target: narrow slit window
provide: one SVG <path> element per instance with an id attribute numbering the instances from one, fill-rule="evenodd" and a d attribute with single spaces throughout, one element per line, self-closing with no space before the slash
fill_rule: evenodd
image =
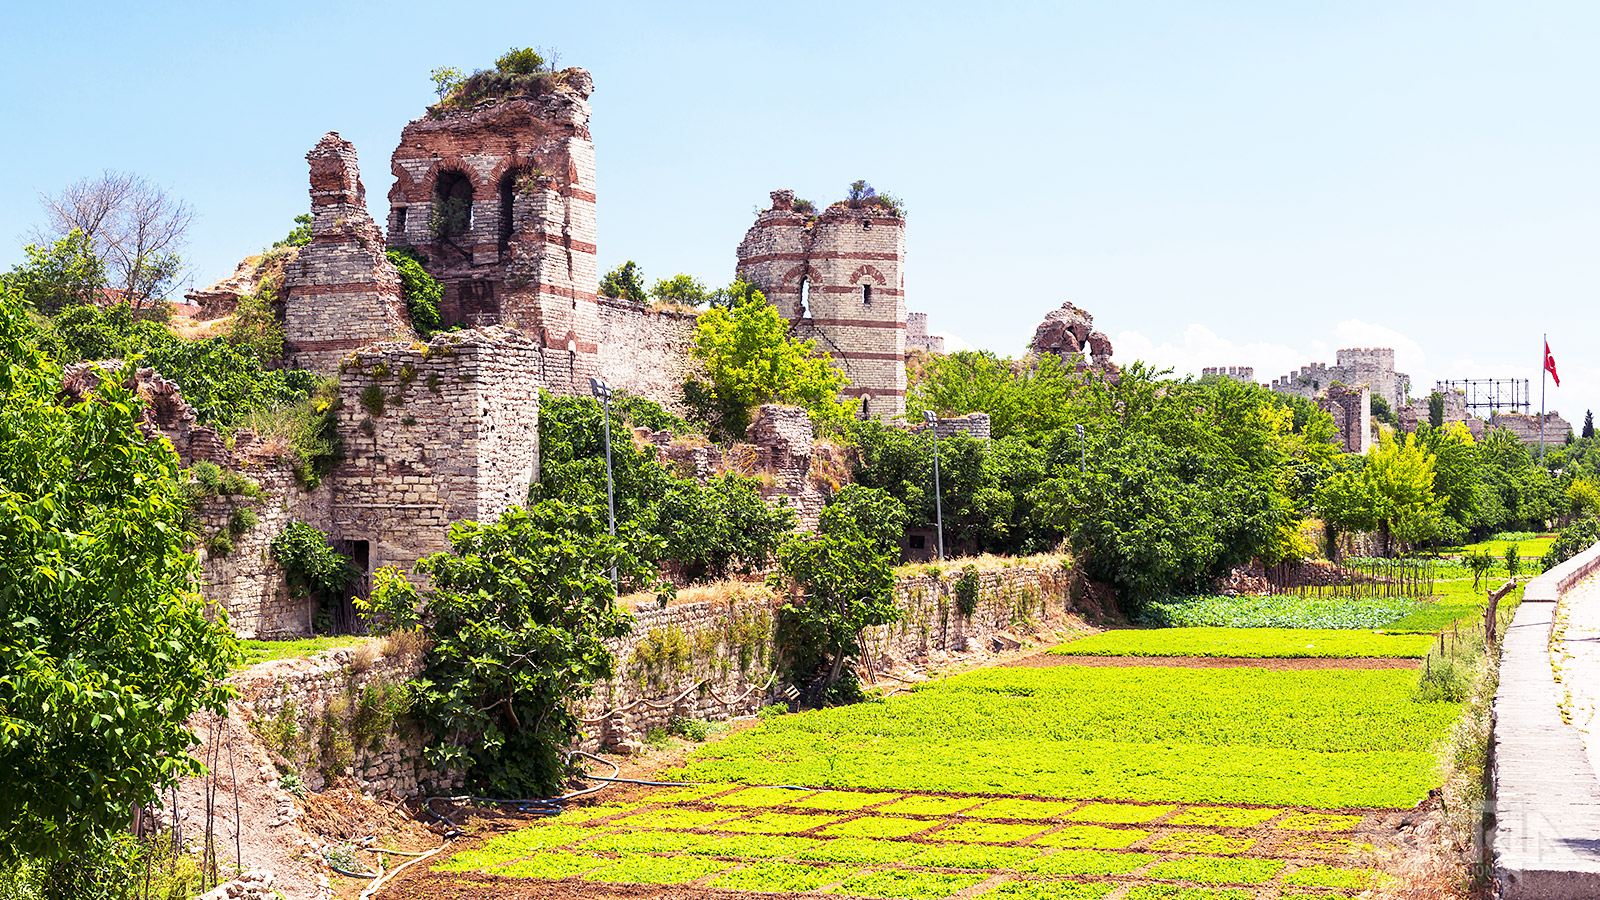
<path id="1" fill-rule="evenodd" d="M 862 284 L 862 300 L 864 305 L 871 305 L 872 301 L 872 286 L 869 282 Z"/>
<path id="2" fill-rule="evenodd" d="M 809 279 L 802 277 L 800 284 L 800 295 L 798 311 L 799 318 L 810 318 L 809 305 Z"/>
<path id="3" fill-rule="evenodd" d="M 401 206 L 396 209 L 396 231 L 401 234 L 405 234 L 407 227 L 407 219 L 408 207 Z"/>

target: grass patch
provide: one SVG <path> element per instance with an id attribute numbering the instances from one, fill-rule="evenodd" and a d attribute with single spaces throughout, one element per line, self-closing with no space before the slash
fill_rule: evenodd
<path id="1" fill-rule="evenodd" d="M 1100 803 L 1089 803 L 1067 816 L 1067 820 L 1096 822 L 1116 824 L 1135 824 L 1148 822 L 1161 817 L 1177 807 L 1169 805 L 1143 805 Z"/>
<path id="2" fill-rule="evenodd" d="M 670 831 L 619 831 L 600 835 L 583 843 L 581 850 L 625 854 L 678 852 L 705 842 L 707 837 Z"/>
<path id="3" fill-rule="evenodd" d="M 824 843 L 817 839 L 800 837 L 761 835 L 740 835 L 713 838 L 686 850 L 688 854 L 699 855 L 768 859 L 795 855 Z"/>
<path id="4" fill-rule="evenodd" d="M 764 813 L 759 815 L 726 823 L 718 826 L 719 830 L 726 831 L 769 834 L 781 834 L 805 831 L 823 825 L 841 821 L 838 817 L 831 816 L 784 813 Z"/>
<path id="5" fill-rule="evenodd" d="M 1065 666 L 1047 669 L 997 668 L 965 673 L 886 700 L 777 717 L 694 752 L 681 777 L 906 790 L 938 790 L 1134 800 L 1340 807 L 1409 807 L 1438 783 L 1434 745 L 1459 713 L 1459 703 L 1412 701 L 1417 675 L 1409 669 L 1276 671 L 1261 668 L 1209 669 Z M 1090 807 L 1067 814 L 1069 820 L 1117 822 L 1110 809 Z M 900 800 L 880 812 L 904 810 Z"/>
<path id="6" fill-rule="evenodd" d="M 707 802 L 719 805 L 758 807 L 768 807 L 785 805 L 808 796 L 810 792 L 778 788 L 755 787 L 742 790 L 726 796 L 711 799 Z"/>
<path id="7" fill-rule="evenodd" d="M 711 887 L 739 890 L 795 893 L 813 891 L 823 886 L 843 879 L 859 870 L 856 866 L 838 865 L 809 866 L 789 863 L 763 862 L 723 874 L 710 883 Z"/>
<path id="8" fill-rule="evenodd" d="M 911 865 L 926 867 L 988 870 L 993 869 L 1013 869 L 1018 865 L 1039 856 L 1041 850 L 1026 847 L 1016 848 L 948 844 L 927 849 L 906 861 Z"/>
<path id="9" fill-rule="evenodd" d="M 943 898 L 984 881 L 987 876 L 915 872 L 888 870 L 862 873 L 851 877 L 829 892 L 834 893 L 896 898 Z"/>
<path id="10" fill-rule="evenodd" d="M 1237 854 L 1249 850 L 1255 842 L 1253 838 L 1241 837 L 1231 837 L 1225 835 L 1181 832 L 1167 835 L 1151 843 L 1150 848 L 1154 850 L 1190 853 L 1223 854 Z"/>
<path id="11" fill-rule="evenodd" d="M 665 884 L 680 884 L 693 881 L 710 874 L 723 871 L 731 867 L 730 863 L 693 856 L 668 857 L 648 856 L 630 856 L 583 876 L 585 880 L 614 883 Z"/>
<path id="12" fill-rule="evenodd" d="M 1325 865 L 1304 866 L 1285 876 L 1284 883 L 1288 885 L 1351 889 L 1366 888 L 1376 886 L 1381 876 L 1375 870 L 1337 867 Z"/>
<path id="13" fill-rule="evenodd" d="M 1358 826 L 1364 817 L 1359 815 L 1312 813 L 1301 813 L 1290 816 L 1273 827 L 1281 829 L 1316 831 L 1340 831 L 1353 829 Z"/>
<path id="14" fill-rule="evenodd" d="M 288 640 L 240 640 L 240 645 L 244 652 L 244 667 L 271 660 L 306 657 L 318 652 L 361 644 L 372 639 L 364 636 L 343 636 L 339 637 L 317 637 Z"/>
<path id="15" fill-rule="evenodd" d="M 1148 603 L 1139 618 L 1139 623 L 1159 627 L 1283 628 L 1291 629 L 1373 629 L 1406 615 L 1416 606 L 1416 601 L 1406 597 L 1365 597 L 1359 598 L 1289 594 L 1272 595 L 1198 596 L 1168 598 Z"/>
<path id="16" fill-rule="evenodd" d="M 817 834 L 832 837 L 854 837 L 887 838 L 905 837 L 927 829 L 937 824 L 936 821 L 899 818 L 865 816 L 856 819 L 838 823 L 821 829 Z"/>
<path id="17" fill-rule="evenodd" d="M 796 859 L 824 862 L 875 864 L 898 862 L 917 852 L 921 846 L 915 843 L 849 838 L 843 838 L 825 842 L 793 854 Z"/>
<path id="18" fill-rule="evenodd" d="M 1112 884 L 1087 884 L 1074 882 L 1016 880 L 1003 883 L 990 892 L 980 895 L 985 898 L 1007 898 L 1011 900 L 1096 900 L 1110 893 L 1116 886 Z"/>
<path id="19" fill-rule="evenodd" d="M 1071 825 L 1049 834 L 1044 835 L 1032 841 L 1033 846 L 1093 849 L 1122 849 L 1148 836 L 1151 832 L 1138 829 L 1125 829 L 1107 828 L 1096 825 Z"/>
<path id="20" fill-rule="evenodd" d="M 519 878 L 558 879 L 590 871 L 615 861 L 610 859 L 562 851 L 547 851 L 494 869 L 493 874 Z"/>
<path id="21" fill-rule="evenodd" d="M 1071 803 L 1052 803 L 1022 799 L 1003 799 L 988 803 L 966 814 L 974 817 L 988 819 L 994 818 L 1005 819 L 1027 819 L 1038 820 L 1062 817 L 1077 804 Z"/>
<path id="22" fill-rule="evenodd" d="M 466 871 L 506 862 L 526 855 L 537 850 L 564 845 L 595 834 L 594 830 L 561 825 L 541 825 L 490 838 L 480 849 L 463 851 L 450 857 L 449 861 L 431 868 L 441 871 Z"/>
<path id="23" fill-rule="evenodd" d="M 1308 835 L 1293 834 L 1285 837 L 1279 844 L 1275 852 L 1279 855 L 1342 855 L 1372 850 L 1371 845 L 1360 843 L 1349 839 L 1328 837 L 1323 835 Z"/>
<path id="24" fill-rule="evenodd" d="M 1458 620 L 1464 625 L 1478 623 L 1487 594 L 1483 589 L 1473 590 L 1471 578 L 1463 580 L 1435 581 L 1435 594 L 1429 601 L 1419 606 L 1408 615 L 1389 623 L 1383 630 L 1390 633 L 1416 633 L 1433 634 L 1452 627 Z M 1503 573 L 1499 578 L 1490 579 L 1484 586 L 1493 589 L 1504 581 Z"/>
<path id="25" fill-rule="evenodd" d="M 824 791 L 789 805 L 794 808 L 847 812 L 854 811 L 898 798 L 903 795 L 892 793 L 844 791 Z"/>
<path id="26" fill-rule="evenodd" d="M 961 822 L 944 828 L 932 835 L 933 839 L 958 841 L 965 843 L 1007 843 L 1025 840 L 1040 833 L 1045 830 L 1045 826 L 1034 824 L 1011 824 L 968 822 Z"/>
<path id="27" fill-rule="evenodd" d="M 1286 864 L 1278 860 L 1241 858 L 1236 859 L 1197 857 L 1188 859 L 1172 860 L 1158 864 L 1147 873 L 1147 877 L 1157 879 L 1178 880 L 1209 884 L 1241 883 L 1256 884 L 1268 882 Z"/>
<path id="28" fill-rule="evenodd" d="M 686 829 L 704 828 L 712 824 L 737 814 L 732 811 L 705 811 L 672 807 L 648 810 L 616 820 L 612 824 L 619 826 L 653 828 Z"/>
<path id="29" fill-rule="evenodd" d="M 970 808 L 981 802 L 981 798 L 955 798 L 917 795 L 908 797 L 877 810 L 877 812 L 907 815 L 942 816 L 954 814 Z"/>
<path id="30" fill-rule="evenodd" d="M 1060 850 L 1025 863 L 1019 868 L 1030 873 L 1056 875 L 1102 875 L 1125 874 L 1140 868 L 1159 858 L 1157 855 L 1133 852 L 1115 852 L 1088 850 Z"/>
<path id="31" fill-rule="evenodd" d="M 1167 820 L 1167 824 L 1180 825 L 1233 827 L 1258 827 L 1273 818 L 1283 811 L 1282 809 L 1257 809 L 1230 807 L 1192 807 L 1183 810 Z"/>
<path id="32" fill-rule="evenodd" d="M 1049 653 L 1065 655 L 1169 657 L 1174 656 L 1260 658 L 1422 658 L 1432 642 L 1426 636 L 1379 634 L 1368 631 L 1332 629 L 1242 628 L 1194 627 L 1153 629 L 1122 629 L 1103 632 L 1057 646 Z"/>

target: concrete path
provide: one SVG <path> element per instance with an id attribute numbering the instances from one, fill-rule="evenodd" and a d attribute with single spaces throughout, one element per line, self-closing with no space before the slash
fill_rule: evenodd
<path id="1" fill-rule="evenodd" d="M 1495 811 L 1494 874 L 1502 899 L 1589 900 L 1600 897 L 1600 783 L 1577 728 L 1563 721 L 1558 707 L 1566 691 L 1555 681 L 1549 644 L 1558 600 L 1568 594 L 1567 611 L 1582 609 L 1585 622 L 1600 602 L 1600 589 L 1580 589 L 1578 581 L 1600 566 L 1600 545 L 1528 584 L 1513 622 L 1504 635 L 1499 688 L 1495 697 L 1492 754 Z"/>
<path id="2" fill-rule="evenodd" d="M 1552 640 L 1551 651 L 1560 680 L 1557 688 L 1566 695 L 1569 722 L 1577 728 L 1596 777 L 1600 779 L 1600 703 L 1600 576 L 1591 576 L 1561 597 L 1555 622 L 1559 640 Z"/>

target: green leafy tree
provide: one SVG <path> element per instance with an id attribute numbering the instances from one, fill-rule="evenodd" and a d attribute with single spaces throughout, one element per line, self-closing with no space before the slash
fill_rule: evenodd
<path id="1" fill-rule="evenodd" d="M 815 340 L 796 341 L 789 338 L 787 321 L 756 291 L 736 307 L 714 307 L 698 317 L 693 354 L 704 366 L 708 380 L 692 380 L 685 385 L 685 398 L 698 417 L 717 436 L 735 440 L 742 439 L 754 409 L 763 404 L 780 403 L 804 406 L 819 424 L 835 423 L 847 416 L 837 397 L 845 379 L 825 355 L 818 354 Z"/>
<path id="2" fill-rule="evenodd" d="M 187 752 L 194 739 L 183 723 L 198 710 L 224 711 L 221 679 L 240 653 L 225 623 L 209 621 L 196 589 L 197 565 L 188 549 L 174 455 L 139 435 L 139 399 L 112 376 L 87 401 L 69 405 L 58 399 L 61 371 L 29 342 L 18 296 L 0 292 L 0 581 L 0 864 L 24 854 L 50 862 L 57 896 L 78 896 L 80 867 L 70 860 L 127 826 L 135 806 L 155 800 L 162 789 L 201 767 Z"/>
<path id="3" fill-rule="evenodd" d="M 230 321 L 226 338 L 231 345 L 252 357 L 264 367 L 282 359 L 286 336 L 271 306 L 271 293 L 253 295 L 241 298 Z"/>
<path id="4" fill-rule="evenodd" d="M 1386 556 L 1393 555 L 1393 539 L 1410 544 L 1421 542 L 1432 536 L 1437 524 L 1435 519 L 1444 512 L 1445 504 L 1434 492 L 1434 458 L 1414 435 L 1406 435 L 1402 441 L 1386 436 L 1370 454 L 1362 473 L 1374 500 L 1373 514 Z"/>
<path id="5" fill-rule="evenodd" d="M 1383 423 L 1399 429 L 1398 417 L 1386 399 L 1375 393 L 1371 397 L 1371 413 L 1374 418 Z"/>
<path id="6" fill-rule="evenodd" d="M 1463 555 L 1462 560 L 1473 573 L 1474 581 L 1473 589 L 1478 590 L 1486 574 L 1493 568 L 1495 561 L 1492 555 L 1486 550 L 1474 552 L 1468 552 Z"/>
<path id="7" fill-rule="evenodd" d="M 441 321 L 439 307 L 444 295 L 443 286 L 422 268 L 427 259 L 410 247 L 386 251 L 389 261 L 396 266 L 400 276 L 403 296 L 413 326 L 419 335 L 425 339 L 438 329 Z"/>
<path id="8" fill-rule="evenodd" d="M 1600 541 L 1600 519 L 1583 518 L 1561 530 L 1541 561 L 1542 569 L 1547 571 L 1563 562 L 1584 551 Z"/>
<path id="9" fill-rule="evenodd" d="M 1521 568 L 1520 546 L 1516 543 L 1511 543 L 1506 546 L 1504 552 L 1504 559 L 1507 571 L 1509 577 L 1515 578 L 1520 574 Z"/>
<path id="10" fill-rule="evenodd" d="M 1428 397 L 1429 425 L 1436 430 L 1444 427 L 1444 395 L 1438 391 L 1432 391 Z"/>
<path id="11" fill-rule="evenodd" d="M 349 558 L 333 550 L 326 535 L 311 525 L 298 521 L 289 523 L 270 543 L 270 551 L 274 559 L 285 571 L 291 595 L 298 599 L 316 601 L 320 617 L 332 618 L 347 602 L 344 592 L 356 581 L 360 574 Z"/>
<path id="12" fill-rule="evenodd" d="M 542 71 L 545 65 L 545 58 L 533 48 L 512 48 L 496 60 L 495 65 L 497 71 L 508 74 L 517 75 L 527 75 L 536 74 Z"/>
<path id="13" fill-rule="evenodd" d="M 1586 410 L 1584 421 L 1582 428 L 1581 437 L 1587 439 L 1595 437 L 1593 415 L 1592 410 Z"/>
<path id="14" fill-rule="evenodd" d="M 438 67 L 430 71 L 430 76 L 437 94 L 441 101 L 449 94 L 458 89 L 464 80 L 463 73 L 455 67 Z"/>
<path id="15" fill-rule="evenodd" d="M 895 622 L 900 614 L 893 597 L 893 563 L 896 557 L 885 545 L 887 505 L 882 497 L 857 493 L 825 521 L 817 534 L 794 539 L 779 549 L 780 576 L 773 579 L 789 588 L 789 598 L 780 609 L 777 641 L 789 668 L 791 680 L 797 683 L 815 682 L 824 693 L 847 674 L 847 663 L 870 659 L 864 636 L 865 628 Z"/>
<path id="16" fill-rule="evenodd" d="M 916 420 L 928 409 L 942 416 L 958 416 L 981 411 L 991 416 L 991 434 L 997 438 L 1022 437 L 1038 444 L 1059 428 L 1087 420 L 1088 411 L 1077 399 L 1086 389 L 1083 377 L 1073 373 L 1056 355 L 1047 354 L 1020 361 L 999 357 L 987 351 L 958 351 L 942 357 L 934 356 L 925 360 L 919 376 L 908 387 L 907 408 L 909 417 Z"/>
<path id="17" fill-rule="evenodd" d="M 313 217 L 309 214 L 299 214 L 293 218 L 294 226 L 285 238 L 273 243 L 273 248 L 290 247 L 301 247 L 309 244 L 313 236 Z"/>
<path id="18" fill-rule="evenodd" d="M 680 304 L 685 306 L 696 307 L 705 304 L 711 297 L 711 293 L 702 282 L 686 274 L 678 274 L 669 279 L 657 280 L 650 290 L 650 295 L 659 302 Z"/>
<path id="19" fill-rule="evenodd" d="M 887 552 L 896 549 L 904 535 L 909 521 L 904 505 L 887 492 L 855 484 L 845 486 L 830 498 L 819 517 L 819 530 L 825 533 L 841 534 L 854 531 L 861 534 L 880 549 Z"/>
<path id="20" fill-rule="evenodd" d="M 664 542 L 661 562 L 676 567 L 686 581 L 726 578 L 733 574 L 748 574 L 764 569 L 783 540 L 793 531 L 797 520 L 792 509 L 768 505 L 762 498 L 756 480 L 736 475 L 721 475 L 703 484 L 692 478 L 675 479 L 658 506 L 652 511 L 656 530 Z"/>
<path id="21" fill-rule="evenodd" d="M 379 622 L 421 626 L 434 642 L 421 677 L 413 683 L 415 713 L 431 728 L 434 739 L 426 751 L 430 763 L 465 770 L 472 788 L 499 797 L 549 796 L 559 792 L 567 773 L 566 750 L 580 729 L 572 708 L 597 682 L 612 676 L 616 662 L 604 643 L 630 632 L 630 616 L 616 605 L 610 570 L 615 565 L 624 586 L 648 583 L 653 569 L 631 551 L 640 544 L 627 526 L 610 538 L 604 507 L 580 507 L 548 499 L 527 510 L 513 507 L 493 523 L 460 522 L 450 528 L 451 550 L 426 557 L 416 567 L 429 581 L 420 589 L 391 567 L 375 574 L 371 606 Z"/>
<path id="22" fill-rule="evenodd" d="M 600 282 L 599 291 L 603 296 L 625 300 L 642 305 L 647 301 L 648 295 L 643 283 L 644 276 L 641 268 L 632 259 L 604 274 Z"/>
<path id="23" fill-rule="evenodd" d="M 48 246 L 29 245 L 23 249 L 28 260 L 0 277 L 0 282 L 17 292 L 25 305 L 42 314 L 53 316 L 65 308 L 93 302 L 106 286 L 105 267 L 82 230 L 73 229 L 64 237 Z"/>

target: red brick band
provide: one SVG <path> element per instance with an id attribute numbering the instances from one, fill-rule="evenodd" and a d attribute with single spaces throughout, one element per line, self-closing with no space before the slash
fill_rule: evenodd
<path id="1" fill-rule="evenodd" d="M 858 397 L 864 394 L 871 394 L 873 398 L 884 397 L 904 397 L 908 393 L 904 390 L 876 389 L 870 387 L 854 386 L 847 386 L 841 389 L 840 393 L 849 396 Z"/>
<path id="2" fill-rule="evenodd" d="M 564 298 L 592 301 L 598 300 L 598 294 L 590 292 L 578 291 L 574 289 L 540 282 L 538 286 L 540 293 L 553 295 Z"/>
<path id="3" fill-rule="evenodd" d="M 857 260 L 894 261 L 900 258 L 899 254 L 882 252 L 871 252 L 849 253 L 838 251 L 807 253 L 788 252 L 765 254 L 747 257 L 739 261 L 740 266 L 773 261 Z"/>
<path id="4" fill-rule="evenodd" d="M 814 285 L 811 290 L 819 293 L 834 294 L 860 294 L 860 284 L 850 284 L 848 285 Z M 880 294 L 887 297 L 896 297 L 904 295 L 901 290 L 874 284 L 873 294 Z"/>
<path id="5" fill-rule="evenodd" d="M 836 359 L 849 360 L 869 360 L 904 361 L 904 354 L 898 353 L 866 352 L 851 352 L 828 350 L 829 355 Z"/>
<path id="6" fill-rule="evenodd" d="M 901 329 L 905 328 L 905 323 L 897 321 L 814 318 L 809 320 L 809 324 L 817 326 L 841 326 L 875 328 L 894 328 Z"/>
<path id="7" fill-rule="evenodd" d="M 293 296 L 299 297 L 312 296 L 323 296 L 337 294 L 380 293 L 381 289 L 379 284 L 375 282 L 357 282 L 349 283 L 322 285 L 296 285 L 290 289 L 289 293 Z"/>

